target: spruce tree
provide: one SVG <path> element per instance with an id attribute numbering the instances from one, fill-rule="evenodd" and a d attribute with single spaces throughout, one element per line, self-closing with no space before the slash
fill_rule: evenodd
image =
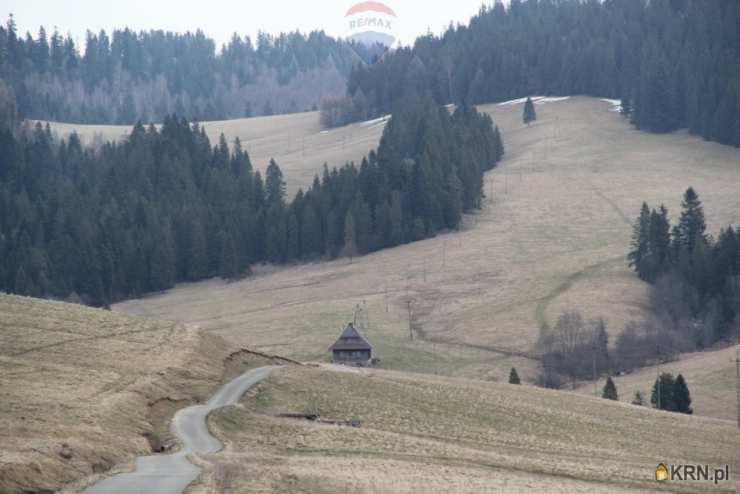
<path id="1" fill-rule="evenodd" d="M 662 373 L 656 380 L 652 389 L 651 396 L 651 404 L 656 408 L 663 410 L 672 410 L 674 407 L 673 403 L 674 385 L 674 379 L 672 374 L 668 373 Z"/>
<path id="2" fill-rule="evenodd" d="M 602 392 L 602 398 L 613 400 L 618 400 L 618 396 L 616 386 L 610 375 L 607 379 Z"/>
<path id="3" fill-rule="evenodd" d="M 649 259 L 649 281 L 653 281 L 670 268 L 670 253 L 671 247 L 670 224 L 667 210 L 663 204 L 658 210 L 652 209 L 650 216 L 649 247 L 650 254 Z"/>
<path id="4" fill-rule="evenodd" d="M 529 126 L 531 122 L 536 120 L 536 113 L 534 104 L 529 96 L 526 101 L 524 106 L 523 117 L 523 122 Z"/>
<path id="5" fill-rule="evenodd" d="M 682 374 L 678 374 L 674 383 L 673 392 L 673 405 L 672 410 L 682 413 L 688 414 L 692 414 L 691 401 L 690 393 L 686 382 Z"/>
<path id="6" fill-rule="evenodd" d="M 517 385 L 521 383 L 520 379 L 516 370 L 513 366 L 510 371 L 509 377 L 509 381 L 507 381 L 511 384 L 515 384 Z"/>
<path id="7" fill-rule="evenodd" d="M 274 159 L 271 159 L 266 171 L 265 186 L 265 199 L 269 207 L 270 206 L 278 205 L 282 207 L 284 205 L 285 193 L 285 185 L 282 172 Z"/>
<path id="8" fill-rule="evenodd" d="M 644 280 L 650 280 L 650 275 L 648 265 L 650 242 L 650 211 L 647 203 L 643 202 L 639 218 L 634 225 L 633 229 L 631 249 L 628 255 L 629 266 L 633 268 L 640 278 Z"/>
<path id="9" fill-rule="evenodd" d="M 498 126 L 494 126 L 494 141 L 495 157 L 496 161 L 500 161 L 503 157 L 505 152 L 504 147 L 503 141 Z"/>
<path id="10" fill-rule="evenodd" d="M 690 252 L 694 247 L 697 240 L 706 241 L 705 232 L 706 226 L 703 208 L 698 196 L 693 187 L 689 187 L 684 194 L 682 205 L 682 211 L 678 227 L 679 238 L 682 246 Z"/>
<path id="11" fill-rule="evenodd" d="M 642 394 L 641 391 L 637 390 L 636 392 L 635 390 L 634 396 L 631 403 L 634 405 L 639 406 L 643 406 L 644 404 L 644 399 Z"/>

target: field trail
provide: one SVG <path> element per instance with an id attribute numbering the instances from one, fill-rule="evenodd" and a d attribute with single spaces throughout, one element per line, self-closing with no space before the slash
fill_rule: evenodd
<path id="1" fill-rule="evenodd" d="M 256 267 L 255 276 L 231 284 L 217 279 L 179 286 L 168 292 L 115 305 L 115 310 L 147 317 L 199 323 L 205 329 L 224 336 L 231 343 L 309 360 L 327 360 L 328 348 L 359 307 L 358 319 L 385 368 L 497 380 L 507 379 L 509 367 L 516 366 L 524 380 L 534 379 L 537 362 L 528 357 L 543 321 L 553 322 L 564 309 L 578 309 L 588 318 L 605 317 L 613 341 L 627 321 L 647 317 L 647 287 L 632 274 L 624 261 L 631 237 L 631 218 L 636 217 L 643 199 L 655 207 L 664 202 L 674 220 L 678 216 L 682 192 L 691 184 L 699 192 L 711 230 L 740 221 L 740 151 L 683 134 L 653 135 L 636 131 L 607 103 L 592 98 L 576 97 L 537 105 L 538 120 L 529 127 L 521 123 L 522 104 L 480 106 L 501 128 L 507 153 L 502 163 L 485 176 L 483 209 L 467 216 L 461 231 L 356 258 L 281 267 Z M 266 134 L 243 140 L 252 157 L 272 155 L 280 163 L 291 186 L 307 185 L 328 156 L 330 167 L 351 159 L 357 160 L 378 141 L 382 128 L 377 124 L 357 124 L 321 135 L 315 113 L 264 120 Z M 325 136 L 351 135 L 352 146 L 321 146 Z M 296 144 L 304 137 L 314 148 L 305 149 L 306 159 L 298 159 Z M 229 122 L 217 124 L 229 135 L 248 132 Z M 290 127 L 293 145 L 278 143 Z M 409 324 L 417 337 L 409 339 Z"/>

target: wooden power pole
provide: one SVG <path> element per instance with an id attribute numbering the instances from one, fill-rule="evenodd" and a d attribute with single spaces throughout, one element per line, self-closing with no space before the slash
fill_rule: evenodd
<path id="1" fill-rule="evenodd" d="M 408 321 L 409 334 L 410 340 L 413 341 L 412 319 L 411 303 L 411 299 L 407 300 Z"/>
<path id="2" fill-rule="evenodd" d="M 740 349 L 738 349 L 736 356 L 736 405 L 737 421 L 737 425 L 740 430 Z"/>
<path id="3" fill-rule="evenodd" d="M 661 408 L 661 387 L 660 364 L 660 347 L 656 347 L 657 359 L 657 363 L 656 367 L 657 373 L 656 388 L 657 388 L 656 392 L 657 398 L 657 409 L 660 410 Z"/>
<path id="4" fill-rule="evenodd" d="M 594 393 L 595 397 L 598 397 L 598 390 L 596 372 L 596 361 L 595 356 L 596 348 L 596 344 L 595 339 L 592 345 L 592 378 L 594 385 Z"/>

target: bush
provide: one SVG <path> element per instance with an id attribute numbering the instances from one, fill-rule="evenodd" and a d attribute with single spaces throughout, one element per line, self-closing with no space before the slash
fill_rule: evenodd
<path id="1" fill-rule="evenodd" d="M 521 383 L 520 379 L 516 370 L 514 367 L 512 367 L 509 376 L 509 383 L 512 384 L 517 384 L 517 385 Z"/>

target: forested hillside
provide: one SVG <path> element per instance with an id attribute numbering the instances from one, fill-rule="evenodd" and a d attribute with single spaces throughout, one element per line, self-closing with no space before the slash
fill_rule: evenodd
<path id="1" fill-rule="evenodd" d="M 471 104 L 500 101 L 534 94 L 551 95 L 585 95 L 622 99 L 624 109 L 638 128 L 656 132 L 664 132 L 686 127 L 693 133 L 718 142 L 740 146 L 740 3 L 734 0 L 536 1 L 512 0 L 508 8 L 498 1 L 491 7 L 483 7 L 467 26 L 452 27 L 440 37 L 429 35 L 418 38 L 413 48 L 401 49 L 387 55 L 379 64 L 354 69 L 349 78 L 347 96 L 351 101 L 343 105 L 333 102 L 329 109 L 348 108 L 350 119 L 390 113 L 407 92 L 427 91 L 441 104 L 466 101 Z M 348 119 L 334 118 L 342 124 Z"/>
<path id="2" fill-rule="evenodd" d="M 18 33 L 12 15 L 5 26 L 0 28 L 0 77 L 14 89 L 21 115 L 26 118 L 85 123 L 110 123 L 133 124 L 138 120 L 160 122 L 166 115 L 174 112 L 190 119 L 213 120 L 309 110 L 318 105 L 323 98 L 343 94 L 349 69 L 361 61 L 351 46 L 317 31 L 304 35 L 297 32 L 275 36 L 260 33 L 255 43 L 236 35 L 221 49 L 202 32 L 179 34 L 162 31 L 136 32 L 126 29 L 95 33 L 87 32 L 85 47 L 77 46 L 71 37 L 64 37 L 58 32 L 48 33 L 42 26 L 35 37 Z"/>
<path id="3" fill-rule="evenodd" d="M 278 263 L 321 257 L 352 256 L 428 237 L 459 225 L 462 212 L 480 206 L 483 172 L 494 166 L 504 152 L 500 136 L 490 118 L 469 107 L 459 107 L 452 115 L 429 100 L 419 98 L 407 101 L 388 122 L 378 148 L 359 163 L 324 171 L 307 191 L 299 191 L 291 202 L 286 200 L 281 168 L 272 160 L 263 179 L 237 140 L 230 148 L 223 136 L 213 148 L 202 127 L 180 118 L 167 117 L 159 130 L 137 124 L 123 143 L 107 143 L 97 150 L 83 148 L 76 135 L 56 143 L 49 129 L 37 124 L 34 129 L 14 129 L 6 125 L 12 121 L 12 106 L 0 105 L 6 127 L 0 133 L 0 260 L 0 291 L 77 300 L 97 305 L 170 287 L 176 282 L 197 280 L 218 275 L 229 278 L 247 274 L 251 264 L 266 261 Z"/>

